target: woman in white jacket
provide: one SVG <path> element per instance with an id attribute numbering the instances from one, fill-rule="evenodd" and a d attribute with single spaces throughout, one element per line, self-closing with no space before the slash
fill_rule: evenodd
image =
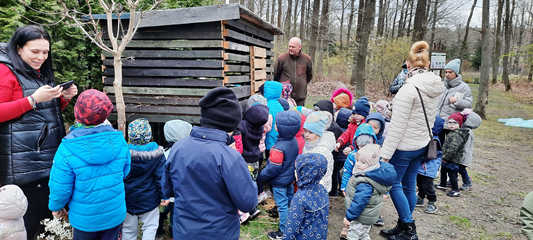
<path id="1" fill-rule="evenodd" d="M 381 151 L 382 160 L 391 163 L 397 172 L 397 177 L 390 192 L 391 197 L 399 216 L 399 221 L 393 229 L 380 231 L 381 235 L 391 239 L 418 239 L 415 224 L 412 215 L 417 199 L 415 190 L 416 186 L 416 178 L 419 166 L 428 144 L 431 139 L 427 128 L 420 98 L 417 89 L 421 94 L 431 129 L 434 123 L 440 96 L 445 89 L 438 76 L 428 70 L 430 65 L 428 52 L 429 46 L 425 41 L 416 42 L 412 47 L 407 59 L 407 67 L 409 71 L 404 84 L 400 89 L 393 100 L 392 115 L 388 132 Z"/>
<path id="2" fill-rule="evenodd" d="M 1 187 L 0 188 L 0 239 L 5 240 L 25 240 L 27 239 L 25 226 L 24 225 L 23 215 L 26 213 L 28 203 L 27 199 L 22 190 L 18 186 L 14 185 L 6 185 Z"/>

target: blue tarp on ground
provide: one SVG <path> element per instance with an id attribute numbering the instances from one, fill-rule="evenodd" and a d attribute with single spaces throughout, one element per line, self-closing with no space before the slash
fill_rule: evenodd
<path id="1" fill-rule="evenodd" d="M 533 128 L 533 119 L 529 120 L 524 120 L 521 118 L 511 118 L 509 119 L 498 119 L 498 122 L 502 122 L 505 123 L 506 126 L 521 127 L 529 128 Z"/>

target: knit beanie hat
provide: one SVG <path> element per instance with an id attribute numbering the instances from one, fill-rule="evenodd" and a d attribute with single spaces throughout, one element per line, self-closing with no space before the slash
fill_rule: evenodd
<path id="1" fill-rule="evenodd" d="M 458 122 L 459 126 L 462 126 L 465 120 L 465 117 L 460 113 L 454 113 L 450 115 L 448 119 L 453 119 Z"/>
<path id="2" fill-rule="evenodd" d="M 173 142 L 177 142 L 190 135 L 192 129 L 192 125 L 190 123 L 180 120 L 172 120 L 167 122 L 166 122 L 164 126 L 164 134 L 166 141 L 170 143 Z"/>
<path id="3" fill-rule="evenodd" d="M 151 127 L 147 119 L 145 118 L 138 118 L 140 119 L 136 119 L 129 124 L 128 129 L 128 138 L 130 143 L 134 145 L 144 145 L 150 142 L 152 138 L 152 132 Z"/>
<path id="4" fill-rule="evenodd" d="M 231 89 L 223 87 L 218 87 L 208 92 L 199 102 L 199 106 L 201 107 L 201 116 L 200 123 L 202 127 L 217 129 L 227 132 L 234 131 L 238 126 L 242 117 L 242 113 L 239 102 L 235 94 Z"/>
<path id="5" fill-rule="evenodd" d="M 359 98 L 354 105 L 355 107 L 355 111 L 354 109 L 352 113 L 356 113 L 365 117 L 365 118 L 369 115 L 370 109 L 370 105 L 366 96 L 362 96 L 364 97 Z"/>
<path id="6" fill-rule="evenodd" d="M 290 106 L 288 102 L 285 98 L 279 98 L 278 101 L 280 103 L 284 110 L 285 111 L 289 110 Z"/>
<path id="7" fill-rule="evenodd" d="M 350 108 L 350 99 L 348 95 L 344 93 L 341 93 L 333 98 L 334 103 L 337 105 L 337 108 Z"/>
<path id="8" fill-rule="evenodd" d="M 105 93 L 94 89 L 90 89 L 83 92 L 78 96 L 77 101 L 74 107 L 74 111 L 75 119 L 80 123 L 86 126 L 97 125 L 104 122 L 108 118 L 110 114 L 113 109 L 113 105 L 110 100 Z"/>
<path id="9" fill-rule="evenodd" d="M 374 105 L 374 109 L 375 107 L 376 111 L 382 114 L 383 114 L 384 111 L 387 107 L 388 102 L 385 100 L 381 100 L 377 101 Z"/>
<path id="10" fill-rule="evenodd" d="M 459 76 L 460 66 L 461 62 L 460 59 L 454 59 L 445 65 L 445 69 L 449 69 L 455 72 L 457 76 L 458 74 Z"/>
<path id="11" fill-rule="evenodd" d="M 358 150 L 357 155 L 358 153 L 358 160 L 363 160 L 371 166 L 373 166 L 379 164 L 381 147 L 377 144 L 369 144 Z"/>
<path id="12" fill-rule="evenodd" d="M 283 98 L 288 99 L 290 98 L 290 94 L 291 94 L 293 90 L 293 86 L 290 83 L 290 81 L 286 81 L 282 82 L 283 87 L 282 90 L 282 94 Z"/>
<path id="13" fill-rule="evenodd" d="M 329 120 L 327 116 L 321 112 L 314 112 L 307 116 L 306 120 L 304 124 L 304 129 L 306 129 L 318 135 L 318 136 L 322 136 L 326 128 L 326 126 Z"/>
<path id="14" fill-rule="evenodd" d="M 267 105 L 267 99 L 264 97 L 258 94 L 253 94 L 248 100 L 247 105 L 248 103 L 248 108 L 252 107 L 253 105 L 258 104 Z"/>

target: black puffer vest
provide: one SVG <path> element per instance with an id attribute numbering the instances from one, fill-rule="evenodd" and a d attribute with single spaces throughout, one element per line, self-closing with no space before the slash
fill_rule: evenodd
<path id="1" fill-rule="evenodd" d="M 20 118 L 0 123 L 0 183 L 5 184 L 9 184 L 24 185 L 45 178 L 49 177 L 50 170 L 53 164 L 53 159 L 61 140 L 65 135 L 65 130 L 63 123 L 61 108 L 60 99 L 54 99 L 54 100 L 37 104 L 37 108 L 24 113 Z M 38 77 L 31 79 L 26 78 L 20 72 L 14 71 L 11 61 L 6 53 L 5 44 L 0 44 L 0 63 L 4 64 L 9 67 L 16 77 L 21 86 L 24 98 L 31 95 L 40 87 L 47 84 L 53 86 L 54 82 L 47 83 Z"/>

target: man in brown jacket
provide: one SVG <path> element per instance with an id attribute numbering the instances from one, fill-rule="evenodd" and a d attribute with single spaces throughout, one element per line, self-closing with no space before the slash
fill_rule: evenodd
<path id="1" fill-rule="evenodd" d="M 310 56 L 301 52 L 301 40 L 297 37 L 292 37 L 289 42 L 289 51 L 286 53 L 279 56 L 274 65 L 274 80 L 280 82 L 289 81 L 293 87 L 293 90 L 290 97 L 293 98 L 298 106 L 304 106 L 307 93 L 307 84 L 312 80 L 313 74 L 313 64 Z"/>

